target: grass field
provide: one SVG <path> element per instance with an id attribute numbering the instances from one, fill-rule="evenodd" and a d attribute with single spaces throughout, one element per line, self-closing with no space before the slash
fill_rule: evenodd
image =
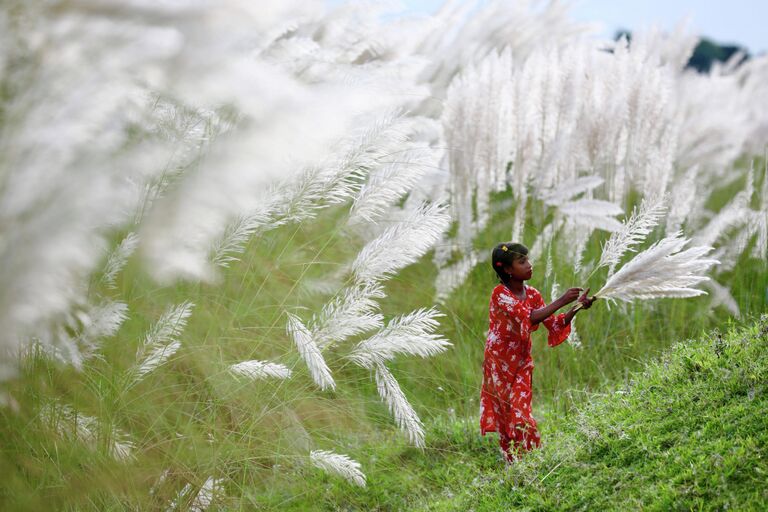
<path id="1" fill-rule="evenodd" d="M 318 391 L 285 331 L 286 310 L 308 320 L 329 298 L 316 290 L 323 280 L 332 280 L 366 241 L 344 227 L 345 212 L 329 209 L 311 223 L 284 227 L 253 238 L 242 259 L 223 272 L 220 284 L 157 287 L 131 262 L 119 280 L 117 290 L 102 289 L 94 280 L 94 292 L 128 303 L 129 317 L 116 336 L 105 341 L 98 357 L 89 361 L 81 373 L 39 356 L 26 360 L 22 378 L 8 389 L 18 407 L 0 410 L 3 484 L 0 504 L 4 510 L 96 510 L 153 509 L 189 505 L 209 477 L 222 480 L 220 496 L 214 501 L 223 509 L 278 509 L 399 510 L 411 508 L 493 510 L 502 504 L 534 509 L 602 505 L 593 494 L 608 485 L 621 487 L 621 470 L 585 480 L 565 494 L 553 490 L 562 488 L 622 450 L 625 440 L 611 438 L 595 445 L 577 426 L 583 424 L 582 408 L 615 385 L 632 381 L 631 372 L 664 353 L 676 341 L 700 337 L 732 321 L 724 309 L 709 310 L 708 296 L 609 308 L 603 302 L 576 317 L 582 348 L 567 344 L 548 349 L 541 333 L 534 333 L 534 413 L 541 425 L 544 442 L 553 446 L 511 473 L 503 473 L 495 436 L 479 437 L 477 414 L 488 297 L 496 279 L 487 265 L 480 264 L 443 305 L 442 332 L 454 345 L 449 351 L 429 359 L 401 358 L 389 366 L 425 424 L 427 450 L 409 447 L 378 397 L 372 374 L 344 359 L 354 339 L 323 353 L 339 387 L 332 391 Z M 615 407 L 595 428 L 604 433 L 621 427 L 635 436 L 626 449 L 627 465 L 647 463 L 646 475 L 621 492 L 645 504 L 678 506 L 678 490 L 650 477 L 666 463 L 643 459 L 659 443 L 676 443 L 687 430 L 686 394 L 655 394 L 653 400 L 674 399 L 657 433 L 629 428 L 638 419 L 625 400 L 606 401 L 603 407 Z M 142 338 L 167 307 L 186 301 L 195 304 L 178 353 L 135 385 L 129 376 Z M 433 304 L 435 268 L 427 257 L 387 282 L 382 308 L 386 318 Z M 765 263 L 743 257 L 727 279 L 747 320 L 767 308 Z M 308 454 L 314 448 L 344 453 L 361 463 L 369 485 L 363 490 L 308 465 Z M 252 381 L 234 378 L 226 368 L 248 358 L 285 363 L 294 373 L 290 379 Z M 553 279 L 563 287 L 601 284 L 599 274 L 588 283 L 573 282 L 572 271 L 555 253 L 553 278 L 544 280 L 543 262 L 536 262 L 532 284 L 548 299 Z M 67 406 L 97 420 L 94 434 L 67 434 L 61 407 Z M 508 236 L 512 222 L 500 211 L 476 243 L 487 248 Z M 746 427 L 742 456 L 765 450 L 754 419 Z M 120 462 L 109 454 L 119 431 L 134 445 L 132 457 Z M 716 480 L 693 480 L 702 491 L 681 504 L 694 506 L 719 488 Z M 698 448 L 688 447 L 678 467 L 708 464 Z M 725 488 L 739 500 L 754 504 L 760 496 L 725 481 Z M 724 471 L 740 459 L 714 440 L 708 447 L 721 455 Z M 550 474 L 534 487 L 509 487 L 509 479 L 539 479 Z M 597 234 L 590 242 L 585 262 L 598 257 L 601 239 Z M 725 436 L 714 419 L 703 423 L 697 431 Z M 653 379 L 673 379 L 681 388 L 686 381 L 676 373 L 659 374 Z M 694 359 L 710 357 L 705 344 L 691 352 Z M 530 223 L 524 242 L 531 244 L 538 225 Z M 651 501 L 655 489 L 669 501 Z M 734 329 L 727 339 L 746 335 Z"/>
<path id="2" fill-rule="evenodd" d="M 741 327 L 732 326 L 693 339 L 679 340 L 660 357 L 651 359 L 640 371 L 631 373 L 628 382 L 604 388 L 601 392 L 588 393 L 569 416 L 540 407 L 544 445 L 508 468 L 502 463 L 495 439 L 479 437 L 475 418 L 447 418 L 430 424 L 428 449 L 423 454 L 412 448 L 393 445 L 388 439 L 362 450 L 364 460 L 370 460 L 376 468 L 369 473 L 370 488 L 353 494 L 348 487 L 312 472 L 301 475 L 302 485 L 277 485 L 254 502 L 285 510 L 306 510 L 316 506 L 330 510 L 519 510 L 761 510 L 768 497 L 764 483 L 768 465 L 765 458 L 768 441 L 765 416 L 768 327 L 768 317 Z"/>

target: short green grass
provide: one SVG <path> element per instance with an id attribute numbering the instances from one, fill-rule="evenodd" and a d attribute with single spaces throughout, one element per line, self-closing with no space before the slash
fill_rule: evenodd
<path id="1" fill-rule="evenodd" d="M 506 469 L 488 472 L 474 485 L 457 486 L 456 495 L 446 498 L 427 498 L 418 509 L 427 510 L 660 510 L 765 510 L 768 500 L 768 418 L 765 413 L 768 408 L 768 314 L 750 326 L 713 332 L 703 337 L 678 342 L 660 358 L 650 362 L 641 373 L 633 374 L 628 384 L 610 388 L 589 398 L 575 417 L 555 419 L 545 446 Z"/>

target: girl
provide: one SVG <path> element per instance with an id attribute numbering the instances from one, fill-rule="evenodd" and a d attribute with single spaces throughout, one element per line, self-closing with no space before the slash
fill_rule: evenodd
<path id="1" fill-rule="evenodd" d="M 559 298 L 549 305 L 545 304 L 539 291 L 523 283 L 532 277 L 532 266 L 528 259 L 528 249 L 520 243 L 502 243 L 495 247 L 492 253 L 492 264 L 502 283 L 493 289 L 490 301 L 489 314 L 490 326 L 485 347 L 480 409 L 481 436 L 488 432 L 498 432 L 501 450 L 507 462 L 512 462 L 515 457 L 509 453 L 511 442 L 514 455 L 540 446 L 540 436 L 531 410 L 532 374 L 534 366 L 531 356 L 531 333 L 543 322 L 549 332 L 548 345 L 553 347 L 565 341 L 570 333 L 570 322 L 578 309 L 574 306 L 567 313 L 553 314 L 562 307 L 578 299 L 584 309 L 588 309 L 596 298 L 587 299 L 588 289 L 579 297 L 580 288 L 570 288 Z"/>

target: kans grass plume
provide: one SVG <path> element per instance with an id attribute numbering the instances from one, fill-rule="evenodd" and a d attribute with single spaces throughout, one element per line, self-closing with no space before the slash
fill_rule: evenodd
<path id="1" fill-rule="evenodd" d="M 703 257 L 711 251 L 712 247 L 696 246 L 683 250 L 683 248 L 689 241 L 678 232 L 657 242 L 625 264 L 614 274 L 610 277 L 604 285 L 595 295 L 600 298 L 630 302 L 639 299 L 674 298 L 683 298 L 706 294 L 703 290 L 691 287 L 710 279 L 704 275 L 713 265 L 719 264 L 718 260 Z"/>
<path id="2" fill-rule="evenodd" d="M 360 464 L 347 456 L 324 450 L 313 450 L 310 454 L 310 460 L 313 465 L 328 473 L 340 476 L 350 482 L 361 487 L 366 487 L 366 478 L 360 469 Z"/>
<path id="3" fill-rule="evenodd" d="M 390 412 L 393 416 L 397 425 L 406 435 L 409 441 L 415 446 L 423 449 L 425 446 L 423 425 L 418 415 L 409 402 L 406 397 L 397 381 L 386 366 L 382 363 L 374 363 L 375 371 L 375 377 L 378 393 L 387 406 Z"/>
<path id="4" fill-rule="evenodd" d="M 391 276 L 396 272 L 415 261 L 429 250 L 448 227 L 450 219 L 445 206 L 438 204 L 426 204 L 417 208 L 403 221 L 385 230 L 381 235 L 370 242 L 360 251 L 353 264 L 353 272 L 358 283 L 376 282 Z"/>
<path id="5" fill-rule="evenodd" d="M 335 390 L 336 384 L 318 346 L 314 340 L 310 332 L 304 325 L 298 317 L 290 313 L 286 313 L 288 317 L 286 329 L 289 336 L 294 342 L 301 357 L 306 364 L 310 372 L 313 381 L 323 390 L 330 388 Z"/>
<path id="6" fill-rule="evenodd" d="M 439 325 L 437 318 L 445 315 L 432 308 L 428 309 L 424 308 L 405 315 L 395 318 L 389 322 L 387 326 L 368 339 L 361 341 L 348 356 L 352 361 L 366 368 L 372 368 L 376 364 L 381 364 L 393 358 L 398 354 L 408 354 L 423 357 L 429 357 L 445 351 L 452 344 L 441 336 L 433 332 Z"/>
<path id="7" fill-rule="evenodd" d="M 136 383 L 143 379 L 146 375 L 165 363 L 182 345 L 178 338 L 182 332 L 192 311 L 193 304 L 187 300 L 182 303 L 169 307 L 152 327 L 145 337 L 141 346 L 138 351 L 137 356 L 140 362 L 131 372 L 132 384 Z"/>
<path id="8" fill-rule="evenodd" d="M 641 244 L 654 227 L 658 224 L 666 209 L 663 196 L 658 196 L 654 198 L 644 198 L 638 211 L 634 210 L 628 220 L 617 230 L 611 236 L 603 246 L 601 256 L 595 269 L 609 266 L 609 275 L 613 274 L 613 270 L 627 251 L 633 251 L 637 245 Z"/>
<path id="9" fill-rule="evenodd" d="M 380 284 L 372 283 L 360 285 L 353 285 L 343 289 L 334 299 L 325 304 L 319 314 L 314 315 L 309 325 L 312 337 L 316 342 L 319 348 L 324 348 L 352 336 L 380 328 L 383 324 L 383 316 L 378 311 L 379 306 L 375 299 L 380 299 L 386 297 Z"/>
<path id="10" fill-rule="evenodd" d="M 292 372 L 289 368 L 282 364 L 256 360 L 250 360 L 234 364 L 229 367 L 229 372 L 235 375 L 242 376 L 255 380 L 271 377 L 282 379 L 286 379 L 290 377 Z"/>
<path id="11" fill-rule="evenodd" d="M 68 405 L 56 402 L 43 406 L 40 412 L 40 417 L 43 422 L 52 427 L 59 436 L 80 442 L 95 450 L 106 445 L 108 454 L 117 460 L 125 461 L 133 457 L 134 444 L 130 439 L 127 433 L 113 426 L 106 427 L 98 418 L 80 413 Z"/>

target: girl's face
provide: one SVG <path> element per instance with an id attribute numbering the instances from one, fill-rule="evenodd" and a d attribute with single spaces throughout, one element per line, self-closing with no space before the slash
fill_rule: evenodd
<path id="1" fill-rule="evenodd" d="M 523 256 L 514 260 L 511 265 L 505 265 L 504 270 L 509 274 L 511 279 L 521 281 L 530 279 L 532 276 L 532 270 L 533 268 L 527 256 Z"/>

